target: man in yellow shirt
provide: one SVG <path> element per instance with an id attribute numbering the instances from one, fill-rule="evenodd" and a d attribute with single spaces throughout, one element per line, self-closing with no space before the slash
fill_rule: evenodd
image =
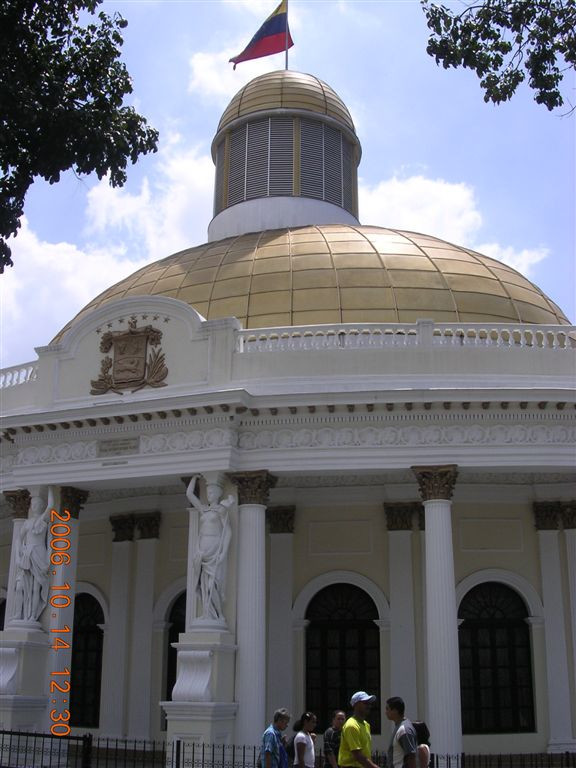
<path id="1" fill-rule="evenodd" d="M 376 696 L 367 693 L 362 690 L 353 694 L 350 701 L 353 711 L 352 716 L 347 719 L 342 729 L 338 760 L 339 768 L 379 768 L 371 759 L 371 735 L 370 726 L 366 719 L 369 714 L 372 703 L 376 700 Z"/>

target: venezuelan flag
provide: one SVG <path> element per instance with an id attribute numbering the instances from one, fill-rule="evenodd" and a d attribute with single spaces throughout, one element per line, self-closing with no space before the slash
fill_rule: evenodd
<path id="1" fill-rule="evenodd" d="M 293 43 L 288 26 L 287 11 L 287 0 L 283 0 L 262 25 L 253 37 L 245 49 L 237 56 L 228 60 L 234 64 L 234 70 L 238 63 L 249 60 L 266 56 L 284 51 L 293 46 Z"/>

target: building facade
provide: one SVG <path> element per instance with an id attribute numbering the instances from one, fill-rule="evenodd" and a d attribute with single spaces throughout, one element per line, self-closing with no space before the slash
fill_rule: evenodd
<path id="1" fill-rule="evenodd" d="M 332 89 L 314 77 L 284 70 L 257 78 L 239 91 L 223 114 L 214 140 L 215 204 L 208 242 L 149 265 L 97 297 L 30 363 L 1 372 L 3 425 L 0 589 L 6 615 L 1 640 L 0 727 L 18 730 L 92 730 L 102 735 L 143 739 L 182 737 L 216 743 L 256 743 L 274 708 L 317 711 L 321 724 L 358 689 L 405 698 L 409 715 L 428 721 L 436 753 L 576 750 L 576 529 L 574 385 L 576 332 L 558 307 L 520 273 L 495 260 L 427 235 L 358 224 L 356 173 L 361 151 L 349 111 Z M 376 746 L 387 743 L 387 725 L 377 707 L 372 718 Z"/>

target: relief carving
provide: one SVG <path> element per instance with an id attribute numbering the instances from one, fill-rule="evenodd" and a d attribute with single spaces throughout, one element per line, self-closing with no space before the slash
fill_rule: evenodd
<path id="1" fill-rule="evenodd" d="M 458 473 L 457 465 L 445 465 L 441 466 L 419 467 L 412 467 L 412 470 L 417 479 L 421 496 L 423 501 L 442 499 L 448 500 L 451 499 Z"/>
<path id="2" fill-rule="evenodd" d="M 98 378 L 91 381 L 90 395 L 101 395 L 111 391 L 121 395 L 125 389 L 135 392 L 146 386 L 156 388 L 166 386 L 165 380 L 169 371 L 165 364 L 165 355 L 159 346 L 162 338 L 162 332 L 150 325 L 138 328 L 136 319 L 131 319 L 127 331 L 109 331 L 103 334 L 100 344 L 100 351 L 107 355 L 101 362 L 101 369 Z M 112 358 L 108 354 L 112 349 Z"/>
<path id="3" fill-rule="evenodd" d="M 266 506 L 268 502 L 269 494 L 269 490 L 275 486 L 278 478 L 270 474 L 265 470 L 257 470 L 241 473 L 234 473 L 229 475 L 230 479 L 234 482 L 238 489 L 238 504 L 258 504 Z"/>

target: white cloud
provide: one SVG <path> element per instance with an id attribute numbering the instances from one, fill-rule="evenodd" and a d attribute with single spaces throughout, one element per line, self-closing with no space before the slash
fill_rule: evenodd
<path id="1" fill-rule="evenodd" d="M 480 243 L 478 239 L 484 221 L 472 187 L 464 183 L 453 183 L 440 179 L 431 179 L 419 175 L 402 179 L 395 177 L 372 186 L 361 182 L 359 186 L 359 200 L 362 223 L 385 226 L 397 229 L 406 229 L 435 236 L 461 246 L 467 247 L 512 266 L 527 277 L 531 277 L 537 264 L 550 255 L 550 250 L 544 247 L 516 249 L 512 246 L 495 243 Z"/>
<path id="2" fill-rule="evenodd" d="M 158 259 L 206 239 L 206 227 L 212 216 L 212 201 L 214 166 L 210 156 L 202 153 L 197 147 L 184 149 L 178 136 L 172 135 L 159 154 L 154 177 L 145 178 L 138 193 L 131 193 L 125 189 L 112 188 L 103 180 L 89 191 L 87 217 L 89 234 L 96 237 L 120 238 L 120 244 L 130 252 L 143 252 L 149 260 Z"/>
<path id="3" fill-rule="evenodd" d="M 510 246 L 505 246 L 495 243 L 486 243 L 475 246 L 475 249 L 485 255 L 507 264 L 520 272 L 528 278 L 533 278 L 535 271 L 535 266 L 545 259 L 550 255 L 550 250 L 545 247 L 517 250 Z"/>
<path id="4" fill-rule="evenodd" d="M 361 182 L 359 188 L 359 203 L 362 222 L 401 229 L 406 229 L 434 235 L 461 245 L 470 245 L 482 223 L 482 217 L 476 203 L 472 187 L 463 183 L 452 183 L 439 179 L 429 179 L 420 175 L 402 179 L 395 177 L 371 187 Z"/>
<path id="5" fill-rule="evenodd" d="M 147 260 L 142 258 L 128 259 L 121 248 L 91 247 L 83 250 L 71 243 L 49 243 L 39 240 L 24 218 L 18 235 L 11 243 L 15 266 L 6 270 L 2 278 L 2 297 L 1 320 L 2 344 L 0 352 L 2 366 L 16 365 L 36 358 L 34 347 L 48 344 L 56 333 L 87 303 L 104 289 L 144 266 Z"/>

